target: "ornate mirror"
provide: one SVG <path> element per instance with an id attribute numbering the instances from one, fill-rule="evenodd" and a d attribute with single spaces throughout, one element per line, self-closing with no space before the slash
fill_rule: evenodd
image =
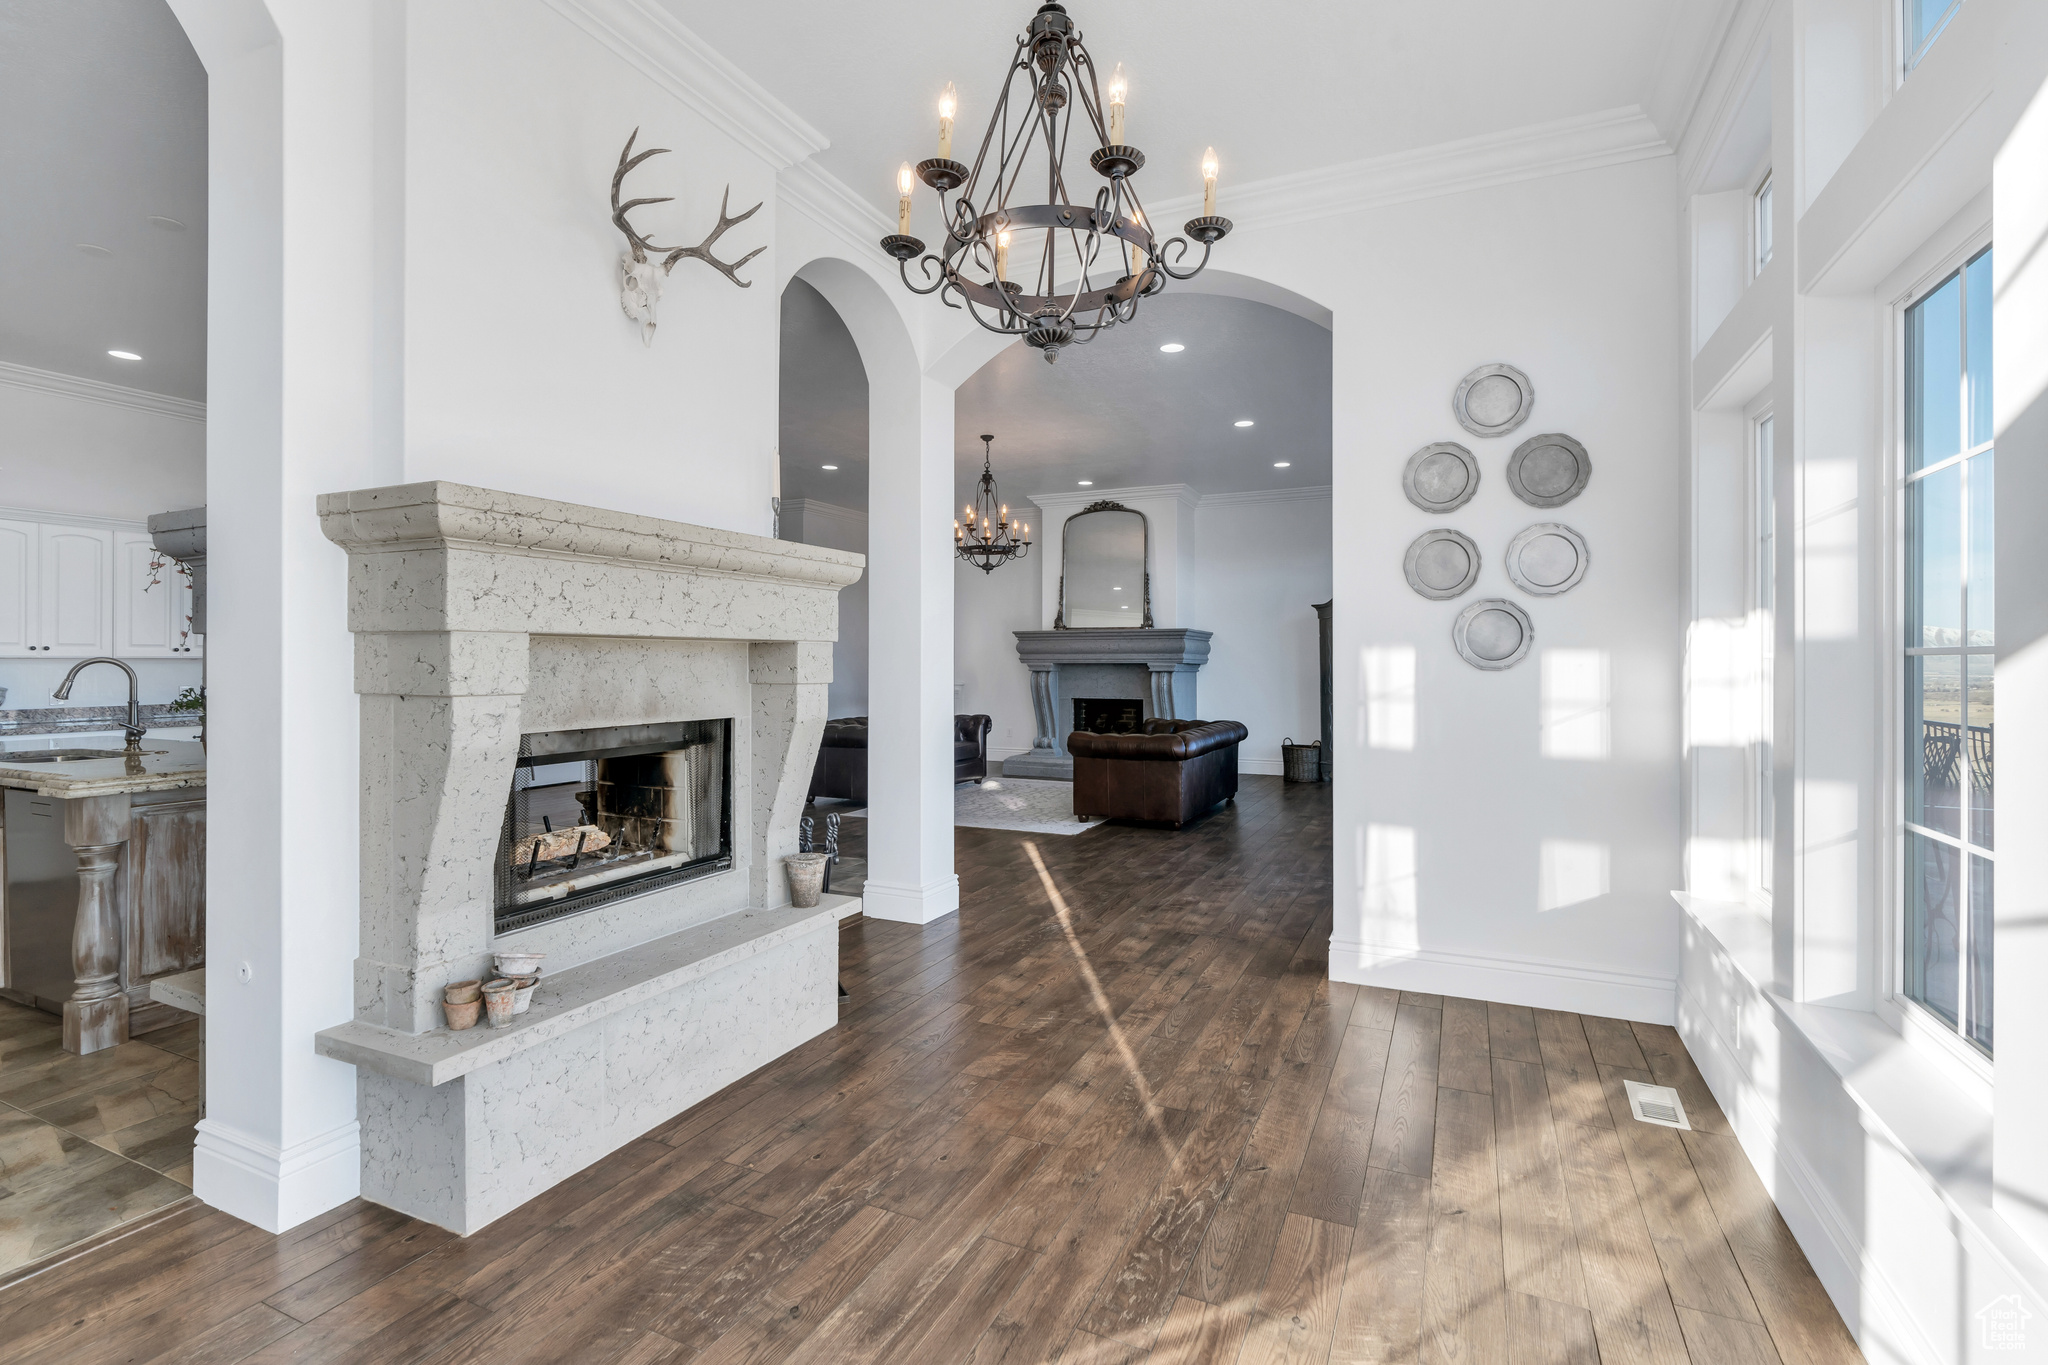
<path id="1" fill-rule="evenodd" d="M 1148 525 L 1144 514 L 1112 501 L 1101 501 L 1066 519 L 1062 536 L 1062 567 L 1055 629 L 1147 629 L 1153 625 L 1149 600 Z"/>

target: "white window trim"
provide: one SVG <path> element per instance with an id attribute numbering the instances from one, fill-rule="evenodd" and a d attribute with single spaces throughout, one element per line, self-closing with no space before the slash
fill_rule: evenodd
<path id="1" fill-rule="evenodd" d="M 1983 222 L 1945 251 L 1889 300 L 1883 488 L 1881 659 L 1878 751 L 1882 765 L 1880 788 L 1884 821 L 1880 878 L 1883 960 L 1880 966 L 1875 1012 L 1910 1044 L 1941 1067 L 1947 1078 L 1991 1108 L 1994 1064 L 1954 1027 L 1905 994 L 1904 877 L 1905 820 L 1903 671 L 1906 556 L 1904 515 L 1906 311 L 1992 243 L 1991 223 Z"/>
<path id="2" fill-rule="evenodd" d="M 1768 385 L 1762 394 L 1744 407 L 1745 435 L 1744 485 L 1745 597 L 1751 611 L 1757 610 L 1760 600 L 1759 527 L 1756 516 L 1760 501 L 1757 484 L 1759 439 L 1764 423 L 1771 422 L 1773 483 L 1777 483 L 1782 443 L 1775 427 L 1774 394 Z M 1779 809 L 1783 804 L 1773 791 L 1771 832 L 1753 848 L 1746 895 L 1751 906 L 1767 917 L 1771 916 L 1776 880 L 1774 867 L 1767 878 L 1764 863 L 1777 857 Z M 1769 628 L 1772 635 L 1769 670 L 1761 670 L 1759 704 L 1763 711 L 1761 726 L 1772 747 L 1773 779 L 1776 766 L 1776 687 L 1777 651 L 1775 646 L 1780 590 L 1785 580 L 1782 563 L 1774 563 Z M 1752 748 L 1746 776 L 1745 815 L 1750 837 L 1757 840 L 1761 827 L 1758 792 L 1763 776 L 1754 766 L 1759 756 Z M 1772 497 L 1773 512 L 1772 547 L 1774 561 L 1783 559 L 1783 502 L 1774 486 Z"/>
<path id="3" fill-rule="evenodd" d="M 1894 10 L 1894 29 L 1897 58 L 1893 65 L 1899 84 L 1903 82 L 1942 38 L 1959 13 L 1964 0 L 1956 0 L 1925 42 L 1916 49 L 1911 43 L 1909 9 L 1914 0 L 1897 0 Z"/>
<path id="4" fill-rule="evenodd" d="M 1775 199 L 1772 167 L 1767 163 L 1760 175 L 1752 177 L 1749 201 L 1749 265 L 1751 282 L 1761 277 L 1770 262 L 1762 258 L 1761 199 L 1767 189 L 1773 191 L 1772 220 L 1772 257 L 1775 257 Z"/>

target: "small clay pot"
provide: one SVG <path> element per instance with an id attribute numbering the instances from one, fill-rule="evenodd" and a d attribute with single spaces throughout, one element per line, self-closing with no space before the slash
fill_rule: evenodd
<path id="1" fill-rule="evenodd" d="M 482 994 L 489 1026 L 494 1029 L 508 1028 L 513 1020 L 516 991 L 513 981 L 502 979 L 495 979 L 483 985 Z"/>
<path id="2" fill-rule="evenodd" d="M 457 1031 L 466 1030 L 475 1026 L 483 1006 L 481 999 L 471 999 L 467 1001 L 444 1001 L 444 1009 L 449 1029 Z"/>
<path id="3" fill-rule="evenodd" d="M 513 1011 L 514 1015 L 526 1013 L 530 1005 L 532 995 L 539 978 L 537 973 L 530 975 L 511 977 L 515 989 Z"/>
<path id="4" fill-rule="evenodd" d="M 812 908 L 819 904 L 828 855 L 820 851 L 786 856 L 784 861 L 790 883 L 793 907 Z"/>
<path id="5" fill-rule="evenodd" d="M 450 1004 L 474 1004 L 480 1001 L 482 984 L 481 980 L 469 980 L 460 982 L 451 983 L 444 987 L 444 1002 Z"/>
<path id="6" fill-rule="evenodd" d="M 538 953 L 506 953 L 494 953 L 493 958 L 497 973 L 508 978 L 526 975 L 536 975 L 546 954 Z"/>

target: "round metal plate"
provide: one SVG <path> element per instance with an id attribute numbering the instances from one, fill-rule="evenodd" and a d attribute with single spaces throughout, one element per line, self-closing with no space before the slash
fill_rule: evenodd
<path id="1" fill-rule="evenodd" d="M 1404 573 L 1411 588 L 1421 596 L 1434 600 L 1447 600 L 1461 595 L 1472 587 L 1479 574 L 1481 559 L 1476 543 L 1462 533 L 1454 530 L 1440 529 L 1426 532 L 1410 544 L 1404 559 Z"/>
<path id="2" fill-rule="evenodd" d="M 1488 437 L 1505 435 L 1522 425 L 1533 410 L 1534 394 L 1533 384 L 1521 370 L 1507 364 L 1491 364 L 1475 369 L 1460 382 L 1453 396 L 1454 413 L 1462 426 L 1474 435 Z"/>
<path id="3" fill-rule="evenodd" d="M 1585 489 L 1590 478 L 1591 463 L 1584 446 L 1574 438 L 1559 432 L 1531 437 L 1518 447 L 1508 462 L 1506 478 L 1510 488 L 1519 499 L 1531 506 L 1546 508 L 1561 506 L 1573 500 Z"/>
<path id="4" fill-rule="evenodd" d="M 1447 513 L 1465 505 L 1477 491 L 1480 475 L 1478 462 L 1469 449 L 1455 442 L 1442 442 L 1423 447 L 1411 456 L 1402 475 L 1403 490 L 1410 502 L 1425 511 L 1438 514 Z"/>
<path id="5" fill-rule="evenodd" d="M 1533 643 L 1533 627 L 1526 612 L 1511 600 L 1497 599 L 1480 599 L 1467 606 L 1457 617 L 1453 630 L 1454 646 L 1467 663 L 1478 669 L 1497 672 L 1512 667 L 1527 655 Z"/>
<path id="6" fill-rule="evenodd" d="M 1583 537 L 1571 527 L 1557 523 L 1540 523 L 1524 529 L 1512 539 L 1505 554 L 1505 568 L 1511 580 L 1524 591 L 1533 595 L 1550 596 L 1564 593 L 1576 586 L 1584 576 L 1589 563 L 1589 554 Z"/>

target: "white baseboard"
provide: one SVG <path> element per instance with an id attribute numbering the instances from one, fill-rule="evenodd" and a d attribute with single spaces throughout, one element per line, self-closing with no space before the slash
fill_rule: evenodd
<path id="1" fill-rule="evenodd" d="M 355 1120 L 284 1149 L 209 1117 L 198 1123 L 194 1152 L 194 1194 L 205 1203 L 273 1233 L 280 1233 L 357 1196 L 360 1191 L 360 1131 Z"/>
<path id="2" fill-rule="evenodd" d="M 868 880 L 862 888 L 862 906 L 865 918 L 919 924 L 929 923 L 957 911 L 959 907 L 959 878 L 953 874 L 921 886 L 894 884 Z"/>
<path id="3" fill-rule="evenodd" d="M 1332 939 L 1330 946 L 1330 976 L 1332 980 L 1480 999 L 1665 1025 L 1674 1022 L 1677 983 L 1672 979 L 1536 959 L 1494 957 L 1437 950 L 1401 948 Z"/>

